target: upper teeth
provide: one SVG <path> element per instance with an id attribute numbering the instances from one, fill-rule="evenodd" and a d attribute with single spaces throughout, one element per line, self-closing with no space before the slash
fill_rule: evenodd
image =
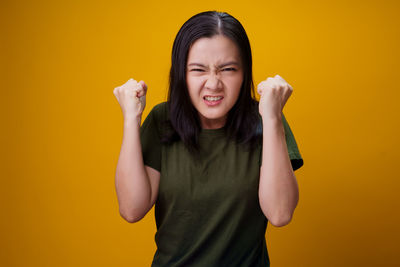
<path id="1" fill-rule="evenodd" d="M 209 101 L 216 101 L 221 99 L 222 97 L 221 96 L 217 97 L 210 97 L 206 96 L 205 99 Z"/>

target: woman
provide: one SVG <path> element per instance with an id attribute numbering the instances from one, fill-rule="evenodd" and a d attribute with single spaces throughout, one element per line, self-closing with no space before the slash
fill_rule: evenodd
<path id="1" fill-rule="evenodd" d="M 144 81 L 129 80 L 123 85 L 114 89 L 114 93 L 121 106 L 124 117 L 124 136 L 116 173 L 116 188 L 121 216 L 129 222 L 137 222 L 155 205 L 155 215 L 157 230 L 154 238 L 158 247 L 151 266 L 269 266 L 269 258 L 266 245 L 265 234 L 268 221 L 275 226 L 283 226 L 289 223 L 298 201 L 298 189 L 294 171 L 302 166 L 303 162 L 293 135 L 282 110 L 292 92 L 292 87 L 278 75 L 260 83 L 257 90 L 261 96 L 259 104 L 255 99 L 252 77 L 252 61 L 250 45 L 245 31 L 240 22 L 227 13 L 211 11 L 200 13 L 190 18 L 180 29 L 173 44 L 168 101 L 155 105 L 140 128 L 147 87 Z"/>

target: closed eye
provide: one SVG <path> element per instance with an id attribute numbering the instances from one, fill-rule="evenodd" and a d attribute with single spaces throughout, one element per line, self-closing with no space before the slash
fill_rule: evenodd
<path id="1" fill-rule="evenodd" d="M 190 71 L 200 71 L 200 72 L 204 70 L 200 69 L 193 69 Z"/>

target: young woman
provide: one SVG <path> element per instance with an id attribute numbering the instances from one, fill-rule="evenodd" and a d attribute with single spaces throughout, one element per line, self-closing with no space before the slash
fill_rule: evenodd
<path id="1" fill-rule="evenodd" d="M 289 223 L 298 201 L 298 188 L 294 171 L 304 164 L 292 132 L 282 112 L 283 108 L 293 89 L 284 79 L 277 75 L 260 83 L 256 89 L 261 96 L 259 103 L 255 99 L 252 72 L 252 59 L 249 41 L 245 31 L 240 22 L 227 13 L 208 11 L 192 16 L 180 29 L 173 44 L 168 101 L 155 105 L 141 126 L 141 116 L 144 108 L 147 86 L 144 81 L 129 80 L 123 85 L 114 89 L 114 93 L 121 106 L 124 118 L 124 133 L 121 151 L 116 171 L 116 188 L 121 216 L 129 222 L 138 222 L 155 205 L 155 216 L 157 228 L 155 239 L 157 247 L 152 266 L 246 266 L 269 266 L 270 262 L 266 245 L 265 234 L 268 221 L 275 226 L 283 226 Z"/>

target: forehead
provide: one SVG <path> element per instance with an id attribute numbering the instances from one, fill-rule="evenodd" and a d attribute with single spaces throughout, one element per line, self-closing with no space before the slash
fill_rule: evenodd
<path id="1" fill-rule="evenodd" d="M 226 61 L 236 61 L 240 62 L 240 54 L 238 46 L 230 39 L 222 35 L 216 35 L 210 38 L 204 37 L 199 39 L 194 42 L 191 47 L 188 54 L 188 64 L 196 62 L 196 63 L 211 64 L 215 63 L 216 64 L 223 63 Z"/>

